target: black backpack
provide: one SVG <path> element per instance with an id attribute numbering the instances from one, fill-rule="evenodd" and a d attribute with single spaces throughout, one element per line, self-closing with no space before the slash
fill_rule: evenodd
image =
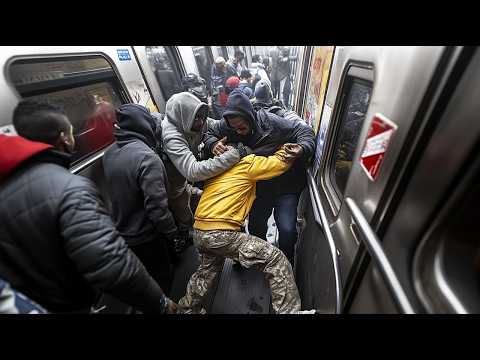
<path id="1" fill-rule="evenodd" d="M 261 109 L 265 109 L 266 111 L 282 117 L 284 117 L 284 116 L 287 111 L 283 106 L 282 102 L 278 100 L 276 102 L 275 100 L 273 105 L 270 105 L 258 102 L 254 104 L 253 103 L 254 110 L 256 110 L 257 111 Z"/>

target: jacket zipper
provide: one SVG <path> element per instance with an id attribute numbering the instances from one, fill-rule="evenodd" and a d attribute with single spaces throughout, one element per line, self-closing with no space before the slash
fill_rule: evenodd
<path id="1" fill-rule="evenodd" d="M 269 135 L 270 135 L 271 131 L 270 131 L 266 133 L 253 145 L 253 149 L 254 148 L 261 142 Z"/>

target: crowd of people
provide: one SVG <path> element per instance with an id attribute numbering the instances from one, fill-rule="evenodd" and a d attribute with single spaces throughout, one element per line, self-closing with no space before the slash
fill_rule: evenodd
<path id="1" fill-rule="evenodd" d="M 234 56 L 231 60 L 227 61 L 221 56 L 217 57 L 212 65 L 209 82 L 210 86 L 206 89 L 211 98 L 212 116 L 215 119 L 221 119 L 229 94 L 236 88 L 238 88 L 251 99 L 255 98 L 255 92 L 257 83 L 262 80 L 268 84 L 272 92 L 272 96 L 280 101 L 284 107 L 290 109 L 290 105 L 292 89 L 292 63 L 297 57 L 290 55 L 290 48 L 282 46 L 277 46 L 271 50 L 270 56 L 253 55 L 251 63 L 249 67 L 245 66 L 245 56 L 243 52 L 239 50 L 236 51 Z"/>
<path id="2" fill-rule="evenodd" d="M 252 267 L 265 273 L 272 295 L 272 308 L 276 314 L 315 313 L 315 309 L 303 311 L 292 268 L 297 237 L 296 220 L 299 197 L 306 184 L 306 166 L 314 151 L 314 131 L 293 111 L 288 109 L 275 96 L 275 87 L 280 75 L 273 75 L 259 56 L 255 58 L 255 73 L 243 66 L 243 54 L 237 52 L 235 60 L 229 63 L 218 57 L 212 68 L 212 93 L 204 80 L 191 73 L 184 78 L 185 91 L 171 96 L 167 102 L 164 114 L 150 112 L 147 108 L 137 104 L 124 104 L 117 108 L 113 132 L 114 142 L 105 152 L 102 163 L 112 208 L 108 210 L 96 185 L 85 177 L 70 173 L 69 166 L 75 147 L 72 124 L 62 108 L 50 103 L 22 100 L 13 112 L 13 124 L 19 136 L 0 135 L 0 234 L 0 312 L 18 313 L 20 306 L 5 311 L 5 288 L 10 298 L 16 291 L 22 299 L 29 299 L 29 312 L 89 313 L 101 294 L 110 294 L 143 313 L 174 314 L 205 313 L 203 301 L 206 293 L 223 266 L 225 258 L 236 260 L 238 269 Z M 198 251 L 200 265 L 187 284 L 184 296 L 176 303 L 169 298 L 175 267 L 180 253 L 193 243 Z M 266 241 L 267 221 L 273 212 L 279 232 L 279 248 Z M 199 204 L 192 206 L 191 197 L 196 197 Z"/>

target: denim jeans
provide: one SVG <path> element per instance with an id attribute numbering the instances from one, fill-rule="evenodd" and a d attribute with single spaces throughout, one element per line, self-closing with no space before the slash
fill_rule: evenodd
<path id="1" fill-rule="evenodd" d="M 294 250 L 298 235 L 296 226 L 297 216 L 297 210 L 300 194 L 284 194 L 276 197 L 269 197 L 265 196 L 257 197 L 250 213 L 248 227 L 249 233 L 265 240 L 268 227 L 267 222 L 274 208 L 274 217 L 279 235 L 279 247 L 293 266 L 294 262 Z"/>

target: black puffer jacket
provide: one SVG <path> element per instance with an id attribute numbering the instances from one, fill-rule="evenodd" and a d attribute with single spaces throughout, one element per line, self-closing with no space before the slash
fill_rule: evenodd
<path id="1" fill-rule="evenodd" d="M 96 186 L 88 179 L 68 172 L 69 156 L 54 150 L 48 145 L 29 141 L 23 138 L 0 135 L 0 276 L 10 283 L 13 287 L 52 312 L 68 312 L 90 307 L 94 299 L 94 289 L 110 294 L 127 303 L 146 312 L 161 312 L 160 303 L 163 292 L 128 247 L 114 226 L 101 201 Z"/>
<path id="2" fill-rule="evenodd" d="M 246 136 L 240 136 L 226 123 L 225 118 L 209 127 L 204 139 L 206 151 L 209 156 L 213 156 L 212 150 L 216 142 L 226 136 L 229 142 L 241 142 L 245 145 L 250 147 L 256 155 L 271 156 L 283 143 L 297 143 L 303 146 L 304 152 L 302 157 L 296 161 L 289 171 L 278 177 L 267 181 L 262 181 L 257 184 L 257 197 L 268 193 L 272 196 L 291 193 L 300 193 L 306 184 L 306 165 L 309 158 L 313 155 L 315 147 L 315 136 L 313 130 L 303 121 L 293 121 L 279 116 L 262 109 L 255 112 L 248 98 L 240 92 L 235 91 L 230 94 L 225 111 L 222 115 L 238 115 L 247 118 L 252 128 L 252 133 Z"/>
<path id="3" fill-rule="evenodd" d="M 177 230 L 174 218 L 168 207 L 167 186 L 167 174 L 163 163 L 156 151 L 157 142 L 155 138 L 156 120 L 145 107 L 134 104 L 121 105 L 117 111 L 117 120 L 119 128 L 114 129 L 116 141 L 106 152 L 103 159 L 104 170 L 110 196 L 112 200 L 112 210 L 117 228 L 128 244 L 132 246 L 157 239 L 162 236 L 170 239 L 175 235 Z"/>

